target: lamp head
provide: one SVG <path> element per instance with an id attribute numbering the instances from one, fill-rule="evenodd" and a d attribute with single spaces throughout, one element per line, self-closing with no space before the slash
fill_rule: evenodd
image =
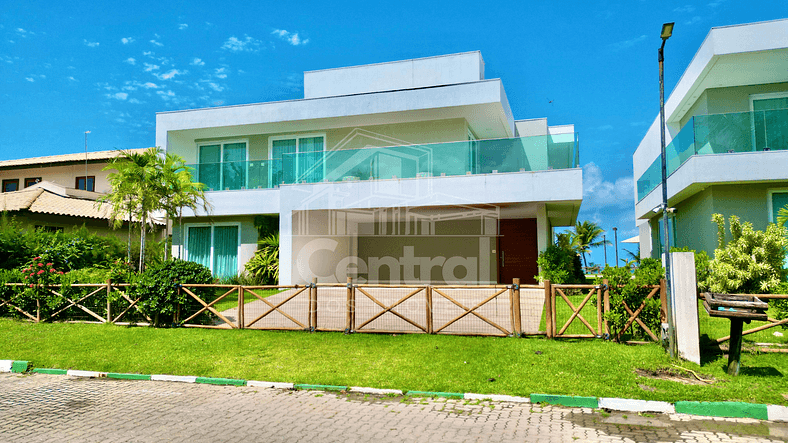
<path id="1" fill-rule="evenodd" d="M 90 131 L 85 131 L 85 134 L 89 134 L 92 132 Z"/>
<path id="2" fill-rule="evenodd" d="M 663 24 L 661 33 L 661 37 L 663 40 L 667 40 L 670 36 L 671 37 L 674 26 L 674 22 L 669 22 L 671 23 L 667 23 Z"/>

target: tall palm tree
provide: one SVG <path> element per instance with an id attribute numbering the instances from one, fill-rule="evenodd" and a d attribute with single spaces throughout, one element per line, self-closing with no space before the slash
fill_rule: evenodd
<path id="1" fill-rule="evenodd" d="M 207 214 L 213 209 L 204 196 L 204 184 L 193 181 L 191 173 L 182 157 L 169 153 L 161 160 L 162 180 L 162 185 L 164 189 L 162 206 L 167 215 L 168 221 L 177 217 L 180 228 L 181 246 L 177 257 L 183 259 L 182 254 L 184 237 L 184 227 L 182 222 L 183 210 L 188 208 L 194 211 L 201 207 Z M 168 248 L 165 247 L 165 261 L 168 257 Z M 169 237 L 168 231 L 165 237 Z M 169 222 L 166 227 L 169 229 Z"/>
<path id="2" fill-rule="evenodd" d="M 581 253 L 583 258 L 584 266 L 587 267 L 586 253 L 590 253 L 591 248 L 613 244 L 608 240 L 600 240 L 600 238 L 605 231 L 596 223 L 589 221 L 584 221 L 582 222 L 577 222 L 575 226 L 575 233 L 573 238 L 573 242 L 579 253 Z"/>

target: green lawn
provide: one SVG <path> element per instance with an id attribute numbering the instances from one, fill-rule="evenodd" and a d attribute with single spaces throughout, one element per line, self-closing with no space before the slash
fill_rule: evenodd
<path id="1" fill-rule="evenodd" d="M 561 340 L 421 335 L 390 335 L 288 332 L 243 330 L 161 329 L 85 324 L 37 324 L 0 318 L 0 359 L 30 360 L 35 367 L 157 374 L 191 375 L 302 383 L 360 386 L 426 391 L 467 392 L 524 395 L 535 393 L 634 398 L 671 401 L 684 400 L 722 401 L 729 400 L 788 405 L 788 357 L 778 354 L 742 355 L 742 376 L 729 378 L 724 371 L 726 360 L 721 356 L 707 356 L 702 368 L 686 362 L 680 365 L 722 380 L 713 385 L 687 385 L 639 377 L 633 372 L 635 368 L 653 369 L 670 366 L 672 362 L 658 345 L 630 346 L 597 340 Z"/>

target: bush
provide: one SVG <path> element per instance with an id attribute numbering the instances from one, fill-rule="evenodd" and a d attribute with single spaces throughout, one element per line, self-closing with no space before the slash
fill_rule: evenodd
<path id="1" fill-rule="evenodd" d="M 583 273 L 580 258 L 575 252 L 557 245 L 551 245 L 538 255 L 537 263 L 540 269 L 540 273 L 536 277 L 541 282 L 549 280 L 554 284 L 562 284 L 585 283 L 585 277 Z"/>
<path id="2" fill-rule="evenodd" d="M 201 307 L 198 302 L 183 291 L 178 291 L 179 284 L 209 284 L 214 282 L 210 269 L 200 264 L 181 260 L 171 260 L 159 265 L 150 267 L 140 275 L 133 289 L 133 298 L 142 298 L 139 302 L 140 310 L 154 320 L 154 325 L 174 324 L 177 307 L 181 306 L 182 312 L 192 312 Z M 192 291 L 204 300 L 211 290 L 203 291 L 196 289 Z M 210 321 L 207 317 L 202 321 Z"/>
<path id="3" fill-rule="evenodd" d="M 706 285 L 709 291 L 720 293 L 769 293 L 776 289 L 786 279 L 786 271 L 783 267 L 788 241 L 786 228 L 770 223 L 765 231 L 754 230 L 750 221 L 742 224 L 736 216 L 729 217 L 730 232 L 732 239 L 726 245 L 725 221 L 722 215 L 714 213 L 712 220 L 718 225 L 718 247 L 715 251 L 715 259 L 711 261 Z"/>
<path id="4" fill-rule="evenodd" d="M 610 310 L 605 314 L 605 318 L 608 322 L 612 335 L 617 336 L 623 329 L 629 317 L 623 305 L 624 301 L 633 312 L 638 309 L 645 299 L 645 305 L 638 317 L 654 334 L 659 335 L 661 319 L 659 294 L 646 301 L 646 298 L 653 289 L 646 287 L 660 284 L 660 280 L 664 277 L 664 270 L 659 259 L 644 258 L 633 274 L 630 267 L 613 267 L 607 266 L 602 272 L 602 278 L 597 280 L 595 284 L 601 284 L 603 279 L 608 279 L 610 299 Z M 647 338 L 646 332 L 634 321 L 629 330 L 635 338 Z"/>

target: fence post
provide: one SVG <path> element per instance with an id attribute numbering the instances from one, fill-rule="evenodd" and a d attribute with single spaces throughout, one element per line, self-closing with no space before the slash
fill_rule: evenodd
<path id="1" fill-rule="evenodd" d="M 513 278 L 513 291 L 514 299 L 513 297 L 514 323 L 513 327 L 514 331 L 514 335 L 519 338 L 522 334 L 521 321 L 520 298 L 520 278 Z"/>
<path id="2" fill-rule="evenodd" d="M 607 280 L 603 280 L 603 285 L 598 288 L 597 291 L 596 301 L 597 305 L 597 337 L 603 337 L 603 330 L 602 332 L 603 325 L 603 290 L 606 290 Z"/>
<path id="3" fill-rule="evenodd" d="M 111 279 L 107 279 L 106 286 L 107 284 L 106 299 L 106 323 L 111 323 L 112 321 L 111 308 L 111 301 L 112 283 Z"/>
<path id="4" fill-rule="evenodd" d="M 40 300 L 36 299 L 36 306 L 37 304 L 36 313 L 36 323 L 40 323 L 41 319 Z"/>
<path id="5" fill-rule="evenodd" d="M 555 293 L 554 289 L 550 284 L 550 301 L 551 305 L 552 325 L 552 338 L 556 337 L 557 333 L 557 308 L 556 304 L 558 299 L 555 297 Z"/>
<path id="6" fill-rule="evenodd" d="M 245 290 L 242 285 L 238 285 L 238 302 L 237 323 L 239 329 L 244 329 L 245 323 L 244 313 L 245 301 Z"/>
<path id="7" fill-rule="evenodd" d="M 550 280 L 545 280 L 543 284 L 544 284 L 545 297 L 545 305 L 544 310 L 545 314 L 546 336 L 548 338 L 553 338 L 553 317 L 552 315 L 551 284 Z"/>
<path id="8" fill-rule="evenodd" d="M 610 294 L 608 281 L 606 278 L 603 282 L 605 286 L 604 297 L 604 305 L 603 310 L 604 308 L 603 314 L 610 312 L 610 300 L 609 296 Z M 608 322 L 607 318 L 604 318 L 604 324 L 605 332 L 609 339 L 610 335 L 610 331 Z"/>
<path id="9" fill-rule="evenodd" d="M 311 331 L 314 332 L 317 328 L 317 308 L 318 310 L 317 301 L 317 277 L 313 277 L 312 281 L 311 290 L 310 290 L 312 302 L 311 319 L 312 317 Z"/>
<path id="10" fill-rule="evenodd" d="M 430 334 L 434 334 L 433 316 L 432 301 L 432 286 L 427 286 L 426 291 L 426 311 L 427 333 Z"/>
<path id="11" fill-rule="evenodd" d="M 353 332 L 354 326 L 354 319 L 353 317 L 355 309 L 354 290 L 352 283 L 352 277 L 347 277 L 347 300 L 346 323 L 346 328 L 345 333 L 349 333 Z"/>
<path id="12" fill-rule="evenodd" d="M 667 302 L 666 280 L 661 278 L 660 283 L 660 310 L 661 322 L 664 323 L 667 321 L 667 314 L 666 310 Z"/>

